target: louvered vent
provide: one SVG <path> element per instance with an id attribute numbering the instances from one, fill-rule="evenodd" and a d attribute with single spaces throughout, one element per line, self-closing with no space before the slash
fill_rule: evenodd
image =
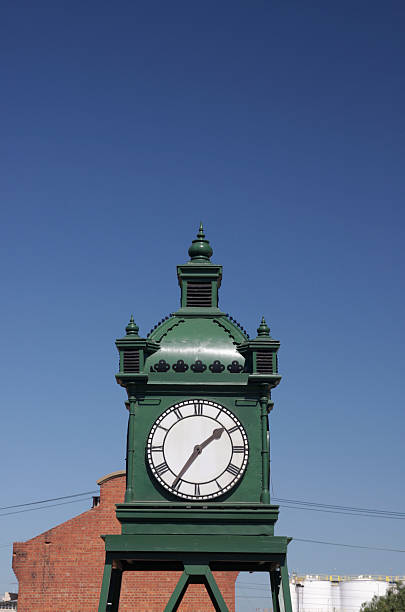
<path id="1" fill-rule="evenodd" d="M 128 350 L 124 352 L 124 373 L 135 373 L 139 372 L 139 350 Z"/>
<path id="2" fill-rule="evenodd" d="M 273 374 L 273 361 L 272 352 L 258 351 L 256 355 L 256 368 L 258 373 L 267 374 Z"/>
<path id="3" fill-rule="evenodd" d="M 207 282 L 195 281 L 187 281 L 187 307 L 212 307 L 212 285 L 211 281 Z"/>

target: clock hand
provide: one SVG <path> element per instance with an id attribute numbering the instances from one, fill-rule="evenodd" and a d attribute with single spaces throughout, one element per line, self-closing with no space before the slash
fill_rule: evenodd
<path id="1" fill-rule="evenodd" d="M 201 450 L 204 448 L 214 440 L 219 439 L 220 439 L 221 436 L 224 430 L 223 426 L 214 430 L 210 437 L 200 444 L 199 446 Z"/>
<path id="2" fill-rule="evenodd" d="M 184 474 L 189 468 L 195 460 L 201 453 L 204 448 L 214 440 L 219 439 L 224 431 L 223 427 L 214 430 L 212 434 L 204 441 L 200 445 L 196 445 L 193 450 L 189 458 L 186 462 L 173 482 L 171 487 L 175 487 L 178 482 Z"/>

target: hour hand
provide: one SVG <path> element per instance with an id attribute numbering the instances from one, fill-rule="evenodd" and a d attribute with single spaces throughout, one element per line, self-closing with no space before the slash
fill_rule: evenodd
<path id="1" fill-rule="evenodd" d="M 199 447 L 201 450 L 207 446 L 208 444 L 214 440 L 219 440 L 225 428 L 221 427 L 220 428 L 214 429 L 213 432 L 210 437 L 200 444 Z"/>
<path id="2" fill-rule="evenodd" d="M 193 451 L 181 470 L 172 483 L 172 487 L 175 487 L 178 482 L 184 474 L 189 468 L 198 456 L 207 445 L 214 440 L 218 440 L 221 436 L 225 428 L 221 427 L 213 430 L 213 433 L 204 441 L 200 445 L 195 445 Z"/>

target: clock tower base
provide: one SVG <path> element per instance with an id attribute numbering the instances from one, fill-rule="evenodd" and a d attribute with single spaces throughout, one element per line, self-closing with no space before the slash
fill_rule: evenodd
<path id="1" fill-rule="evenodd" d="M 292 612 L 286 556 L 290 538 L 274 535 L 274 525 L 278 516 L 278 506 L 273 505 L 242 503 L 203 504 L 135 502 L 117 505 L 117 517 L 122 525 L 122 535 L 105 535 L 106 558 L 100 598 L 99 612 L 118 611 L 122 576 L 124 571 L 182 571 L 180 579 L 164 609 L 167 612 L 177 610 L 189 584 L 204 584 L 215 609 L 221 612 L 229 612 L 212 572 L 218 571 L 260 571 L 269 573 L 274 612 Z"/>

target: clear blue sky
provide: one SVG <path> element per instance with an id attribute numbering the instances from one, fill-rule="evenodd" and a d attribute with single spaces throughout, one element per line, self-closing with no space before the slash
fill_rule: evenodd
<path id="1" fill-rule="evenodd" d="M 275 496 L 336 504 L 405 511 L 403 378 L 404 366 L 404 50 L 405 6 L 402 1 L 284 2 L 265 1 L 183 2 L 15 2 L 4 0 L 1 7 L 1 97 L 1 308 L 2 506 L 92 490 L 98 477 L 124 466 L 126 418 L 123 390 L 114 383 L 117 359 L 114 339 L 122 333 L 132 311 L 143 334 L 179 304 L 175 265 L 186 261 L 188 247 L 201 218 L 214 250 L 213 261 L 225 265 L 220 304 L 253 334 L 263 313 L 281 344 L 280 361 L 283 382 L 275 392 L 272 419 L 272 479 Z M 404 521 L 327 514 L 284 508 L 277 533 L 299 537 L 405 549 Z M 296 542 L 290 545 L 290 568 L 304 572 L 405 573 L 405 554 L 344 549 Z M 10 541 L 26 539 L 88 508 L 87 501 L 0 519 L 0 592 L 13 587 Z M 256 609 L 241 598 L 240 612 Z"/>

